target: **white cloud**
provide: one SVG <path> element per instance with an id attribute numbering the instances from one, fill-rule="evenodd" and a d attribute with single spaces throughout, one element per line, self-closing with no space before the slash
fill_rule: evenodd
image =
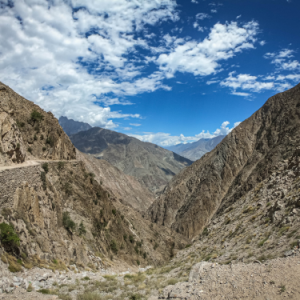
<path id="1" fill-rule="evenodd" d="M 128 131 L 132 129 L 131 127 L 123 127 L 124 130 Z"/>
<path id="2" fill-rule="evenodd" d="M 240 122 L 236 122 L 232 128 L 231 128 L 227 125 L 231 124 L 227 121 L 223 122 L 220 128 L 216 129 L 214 133 L 211 133 L 208 131 L 205 132 L 204 130 L 198 134 L 194 136 L 185 136 L 182 134 L 178 136 L 172 136 L 168 133 L 144 133 L 143 135 L 129 134 L 129 135 L 134 137 L 142 141 L 157 144 L 163 146 L 169 146 L 184 143 L 197 141 L 202 138 L 213 138 L 220 135 L 227 135 L 234 128 L 240 124 Z"/>
<path id="3" fill-rule="evenodd" d="M 280 51 L 276 53 L 276 52 L 271 53 L 269 52 L 263 56 L 267 59 L 271 59 L 271 63 L 276 65 L 276 67 L 280 70 L 285 70 L 289 71 L 294 70 L 300 70 L 300 65 L 299 61 L 290 59 L 294 56 L 294 52 L 296 51 L 289 49 L 284 49 Z"/>
<path id="4" fill-rule="evenodd" d="M 291 81 L 296 81 L 296 82 L 300 80 L 300 74 L 278 75 L 276 78 L 273 74 L 266 77 L 260 76 L 254 76 L 247 74 L 239 74 L 234 76 L 235 72 L 231 72 L 227 78 L 221 81 L 220 85 L 224 87 L 228 87 L 232 90 L 231 94 L 239 96 L 243 96 L 247 97 L 250 96 L 250 92 L 254 92 L 258 93 L 265 90 L 273 90 L 281 92 L 288 89 L 292 87 Z M 259 77 L 263 77 L 264 82 L 258 80 Z M 236 90 L 240 89 L 247 92 L 247 93 Z"/>
<path id="5" fill-rule="evenodd" d="M 212 18 L 211 17 L 209 14 L 205 13 L 199 13 L 196 15 L 196 19 L 199 20 L 203 20 L 208 18 Z"/>
<path id="6" fill-rule="evenodd" d="M 221 86 L 228 87 L 232 88 L 236 96 L 237 95 L 236 90 L 237 89 L 248 90 L 254 92 L 259 92 L 263 90 L 267 90 L 275 88 L 274 87 L 274 83 L 272 82 L 262 82 L 258 81 L 256 76 L 252 76 L 248 74 L 238 74 L 237 76 L 233 76 L 234 72 L 231 72 L 227 78 L 220 83 Z"/>
<path id="7" fill-rule="evenodd" d="M 211 81 L 207 81 L 206 84 L 209 85 L 216 83 L 220 82 L 218 81 L 220 80 L 209 80 Z"/>
<path id="8" fill-rule="evenodd" d="M 134 64 L 128 55 L 136 52 L 138 46 L 149 50 L 148 40 L 154 37 L 149 35 L 145 40 L 134 35 L 139 31 L 143 31 L 146 25 L 153 25 L 166 20 L 175 21 L 179 19 L 176 9 L 176 2 L 172 0 L 157 1 L 149 0 L 137 0 L 133 1 L 121 0 L 71 0 L 67 1 L 61 0 L 50 1 L 46 0 L 22 0 L 14 1 L 14 5 L 9 8 L 3 0 L 0 9 L 0 79 L 27 98 L 34 101 L 47 110 L 51 110 L 56 116 L 65 115 L 76 120 L 88 120 L 91 125 L 97 125 L 108 128 L 113 128 L 117 126 L 111 119 L 118 118 L 140 118 L 139 114 L 125 114 L 113 111 L 108 107 L 98 106 L 99 102 L 109 105 L 119 104 L 127 105 L 131 102 L 118 100 L 117 97 L 155 91 L 160 88 L 171 89 L 162 83 L 165 77 L 162 72 L 155 72 L 150 75 L 143 77 L 141 64 Z M 146 66 L 149 61 L 139 58 Z M 109 99 L 108 94 L 113 96 Z"/>
<path id="9" fill-rule="evenodd" d="M 215 9 L 211 9 L 211 13 L 217 13 L 217 10 Z"/>
<path id="10" fill-rule="evenodd" d="M 138 127 L 142 125 L 141 124 L 135 123 L 130 123 L 131 127 L 132 126 Z"/>
<path id="11" fill-rule="evenodd" d="M 248 93 L 240 92 L 236 92 L 234 91 L 230 94 L 238 96 L 247 97 L 251 95 Z"/>
<path id="12" fill-rule="evenodd" d="M 196 0 L 191 0 L 192 3 L 198 4 L 198 1 Z"/>
<path id="13" fill-rule="evenodd" d="M 258 24 L 255 22 L 250 22 L 241 27 L 240 28 L 236 22 L 232 22 L 227 24 L 222 24 L 218 23 L 214 25 L 209 34 L 202 42 L 192 41 L 194 40 L 187 41 L 183 44 L 174 46 L 173 50 L 168 54 L 161 54 L 157 60 L 160 70 L 172 77 L 176 71 L 187 72 L 203 76 L 209 75 L 218 72 L 220 68 L 219 61 L 231 58 L 239 52 L 241 52 L 246 49 L 252 49 L 256 40 L 255 36 L 258 32 Z"/>

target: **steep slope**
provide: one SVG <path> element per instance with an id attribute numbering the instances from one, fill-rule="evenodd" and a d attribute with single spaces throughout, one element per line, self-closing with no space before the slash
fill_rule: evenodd
<path id="1" fill-rule="evenodd" d="M 193 161 L 195 161 L 201 158 L 205 153 L 209 152 L 215 148 L 223 139 L 226 136 L 222 135 L 214 138 L 208 139 L 204 139 L 204 138 L 192 143 L 184 144 L 180 144 L 165 148 L 176 153 Z"/>
<path id="2" fill-rule="evenodd" d="M 113 166 L 105 160 L 101 160 L 97 159 L 91 155 L 82 153 L 77 150 L 77 159 L 83 161 L 85 165 L 89 172 L 95 173 L 95 178 L 106 190 L 111 191 L 118 200 L 126 205 L 128 205 L 141 212 L 145 212 L 153 202 L 155 199 L 155 195 L 151 193 L 148 189 L 139 183 L 134 177 L 125 174 L 117 168 Z"/>
<path id="3" fill-rule="evenodd" d="M 189 237 L 193 237 L 201 232 L 223 201 L 222 207 L 226 207 L 226 203 L 234 203 L 255 186 L 269 176 L 272 169 L 278 162 L 290 156 L 299 144 L 300 128 L 300 85 L 285 92 L 277 94 L 269 99 L 264 106 L 237 127 L 229 134 L 222 141 L 214 150 L 206 154 L 199 160 L 189 167 L 183 170 L 176 176 L 172 180 L 161 197 L 153 203 L 147 213 L 153 221 L 171 228 Z"/>
<path id="4" fill-rule="evenodd" d="M 81 131 L 85 131 L 93 127 L 91 126 L 87 123 L 75 121 L 72 119 L 68 119 L 67 117 L 61 116 L 59 119 L 59 123 L 67 135 L 69 136 L 73 134 L 75 134 Z"/>
<path id="5" fill-rule="evenodd" d="M 0 82 L 0 165 L 8 165 L 14 163 L 20 163 L 26 160 L 34 158 L 51 160 L 62 159 L 76 159 L 75 148 L 60 126 L 57 120 L 50 111 L 47 113 L 38 106 L 20 96 L 7 86 Z"/>
<path id="6" fill-rule="evenodd" d="M 134 207 L 144 211 L 153 200 L 153 195 L 133 179 L 108 164 L 84 157 L 76 159 L 76 149 L 51 113 L 46 113 L 36 105 L 13 92 L 9 87 L 0 85 L 0 129 L 1 133 L 0 198 L 0 242 L 1 270 L 4 263 L 13 272 L 20 271 L 35 266 L 57 270 L 70 270 L 75 263 L 80 270 L 89 269 L 94 270 L 111 266 L 133 266 L 153 264 L 161 264 L 178 250 L 184 247 L 188 240 L 170 230 L 165 230 L 160 225 L 151 226 L 150 221 L 145 220 Z M 6 235 L 13 235 L 14 241 L 6 239 Z M 16 235 L 20 240 L 19 244 Z"/>
<path id="7" fill-rule="evenodd" d="M 133 176 L 141 183 L 145 185 L 152 192 L 157 192 L 163 189 L 173 176 L 186 166 L 191 165 L 191 161 L 176 154 L 151 143 L 145 143 L 127 135 L 97 127 L 95 127 L 87 131 L 80 132 L 70 137 L 74 145 L 82 152 L 91 154 L 100 159 L 104 159 L 122 171 L 126 174 Z"/>

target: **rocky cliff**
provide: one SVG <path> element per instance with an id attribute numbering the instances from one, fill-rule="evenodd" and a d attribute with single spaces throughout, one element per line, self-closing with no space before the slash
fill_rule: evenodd
<path id="1" fill-rule="evenodd" d="M 290 156 L 299 144 L 300 130 L 300 85 L 285 92 L 277 94 L 269 99 L 264 106 L 237 127 L 212 151 L 204 156 L 189 167 L 184 169 L 176 176 L 172 180 L 161 197 L 152 204 L 148 211 L 148 215 L 154 222 L 170 227 L 188 237 L 193 237 L 200 233 L 210 220 L 219 207 L 224 208 L 230 203 L 234 203 L 260 182 L 267 178 L 275 165 L 282 160 Z"/>
<path id="2" fill-rule="evenodd" d="M 69 136 L 73 143 L 81 152 L 92 154 L 97 158 L 106 160 L 123 172 L 136 178 L 140 183 L 144 185 L 152 192 L 160 192 L 176 173 L 193 162 L 172 152 L 150 143 L 143 142 L 135 138 L 113 131 L 95 127 L 94 128 Z"/>
<path id="3" fill-rule="evenodd" d="M 7 165 L 24 162 L 25 160 L 38 159 L 56 160 L 63 159 L 67 160 L 76 158 L 75 148 L 60 126 L 57 120 L 50 111 L 47 113 L 38 106 L 20 96 L 7 86 L 0 82 L 0 165 Z"/>

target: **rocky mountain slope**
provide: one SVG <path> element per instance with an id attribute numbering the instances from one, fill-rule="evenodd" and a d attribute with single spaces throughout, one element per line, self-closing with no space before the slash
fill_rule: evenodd
<path id="1" fill-rule="evenodd" d="M 264 106 L 243 122 L 224 138 L 222 142 L 213 150 L 175 176 L 165 190 L 164 194 L 152 204 L 147 213 L 153 222 L 170 227 L 188 237 L 194 237 L 201 233 L 221 205 L 221 211 L 228 205 L 239 201 L 244 195 L 269 176 L 276 165 L 284 159 L 290 157 L 299 144 L 300 132 L 300 84 L 285 92 L 277 94 L 269 99 Z"/>
<path id="2" fill-rule="evenodd" d="M 35 267 L 67 271 L 72 269 L 71 265 L 81 270 L 98 270 L 108 268 L 115 264 L 119 267 L 155 265 L 161 264 L 185 245 L 189 241 L 177 234 L 158 225 L 153 225 L 134 209 L 145 210 L 153 200 L 153 195 L 133 179 L 105 162 L 100 162 L 77 153 L 75 148 L 54 117 L 37 106 L 12 91 L 9 87 L 2 85 L 0 89 L 0 131 L 1 154 L 0 177 L 0 254 L 1 260 L 0 277 L 2 277 L 3 264 L 12 272 L 20 272 Z"/>
<path id="3" fill-rule="evenodd" d="M 0 82 L 0 134 L 1 138 L 0 143 L 0 165 L 9 165 L 15 163 L 20 163 L 32 158 L 52 160 L 63 159 L 67 160 L 76 158 L 75 148 L 67 136 L 59 125 L 57 120 L 50 111 L 47 113 L 38 106 L 20 96 L 7 86 Z"/>
<path id="4" fill-rule="evenodd" d="M 65 133 L 69 136 L 73 134 L 75 134 L 81 131 L 85 131 L 92 128 L 92 126 L 91 126 L 87 123 L 76 121 L 75 121 L 72 119 L 68 119 L 67 117 L 61 116 L 59 119 L 59 123 L 60 125 L 63 129 Z"/>
<path id="5" fill-rule="evenodd" d="M 175 145 L 170 147 L 165 148 L 193 161 L 195 161 L 201 158 L 205 153 L 209 152 L 215 148 L 223 139 L 226 136 L 222 135 L 214 138 L 208 139 L 203 139 L 205 138 L 200 139 L 197 141 L 192 143 L 182 144 Z"/>
<path id="6" fill-rule="evenodd" d="M 191 165 L 191 161 L 172 152 L 150 143 L 143 142 L 135 138 L 117 132 L 97 127 L 90 129 L 90 130 L 71 135 L 70 138 L 74 145 L 82 152 L 91 154 L 100 159 L 104 159 L 125 173 L 138 179 L 139 182 L 147 187 L 152 192 L 160 192 L 176 173 L 185 167 Z"/>
<path id="7" fill-rule="evenodd" d="M 89 172 L 95 173 L 95 178 L 106 190 L 111 191 L 116 198 L 122 203 L 130 206 L 136 210 L 144 212 L 148 209 L 155 199 L 155 195 L 151 193 L 148 189 L 141 184 L 133 177 L 124 173 L 106 161 L 97 159 L 91 155 L 82 153 L 77 149 L 77 159 L 84 162 L 85 165 Z"/>

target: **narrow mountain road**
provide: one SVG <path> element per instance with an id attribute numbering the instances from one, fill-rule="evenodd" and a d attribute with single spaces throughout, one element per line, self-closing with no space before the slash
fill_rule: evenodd
<path id="1" fill-rule="evenodd" d="M 0 172 L 4 171 L 5 170 L 13 169 L 17 168 L 30 167 L 35 165 L 39 165 L 43 163 L 46 163 L 61 162 L 59 161 L 68 163 L 73 162 L 78 162 L 78 160 L 29 160 L 27 161 L 23 162 L 25 163 L 11 165 L 9 166 L 1 166 L 0 164 Z"/>

